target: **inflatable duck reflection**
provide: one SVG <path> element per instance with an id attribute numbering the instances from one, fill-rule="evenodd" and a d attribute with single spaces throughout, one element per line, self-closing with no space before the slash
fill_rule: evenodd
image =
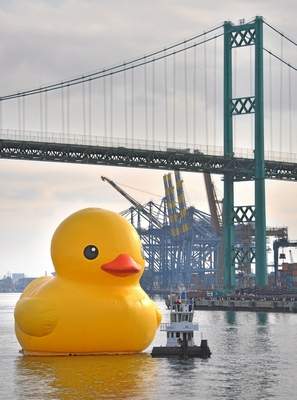
<path id="1" fill-rule="evenodd" d="M 140 240 L 134 228 L 122 217 L 114 212 L 95 208 L 89 208 L 74 213 L 61 223 L 53 235 L 51 246 L 51 253 L 57 276 L 39 278 L 33 281 L 25 290 L 15 308 L 15 324 L 16 334 L 25 354 L 83 354 L 140 352 L 150 344 L 160 323 L 161 315 L 155 304 L 140 287 L 139 281 L 144 269 L 144 262 Z"/>
<path id="2" fill-rule="evenodd" d="M 24 377 L 28 378 L 24 387 L 24 399 L 37 399 L 84 400 L 114 399 L 119 400 L 142 399 L 150 399 L 156 388 L 156 381 L 158 372 L 157 365 L 148 353 L 141 353 L 137 354 L 127 354 L 120 357 L 109 355 L 82 357 L 36 357 L 32 356 L 20 357 L 16 357 L 15 362 L 15 377 L 16 382 L 24 382 Z M 29 387 L 33 380 L 35 389 Z M 34 390 L 34 397 L 32 394 Z"/>

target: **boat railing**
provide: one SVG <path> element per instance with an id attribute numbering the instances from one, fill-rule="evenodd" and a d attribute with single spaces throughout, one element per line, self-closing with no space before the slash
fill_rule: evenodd
<path id="1" fill-rule="evenodd" d="M 181 321 L 183 322 L 179 322 L 161 323 L 160 326 L 160 330 L 163 331 L 179 331 L 184 332 L 195 331 L 199 330 L 199 326 L 198 323 L 193 323 L 185 321 Z"/>
<path id="2" fill-rule="evenodd" d="M 194 309 L 190 310 L 191 311 L 186 310 L 182 310 L 178 311 L 175 309 L 170 309 L 170 312 L 176 314 L 194 314 Z"/>

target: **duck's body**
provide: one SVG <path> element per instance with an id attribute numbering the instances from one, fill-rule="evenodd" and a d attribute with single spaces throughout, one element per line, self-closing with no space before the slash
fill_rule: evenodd
<path id="1" fill-rule="evenodd" d="M 24 350 L 28 353 L 82 353 L 137 352 L 142 350 L 148 346 L 152 340 L 160 321 L 159 313 L 154 304 L 140 286 L 127 289 L 118 294 L 107 291 L 98 293 L 96 285 L 79 286 L 74 282 L 66 282 L 58 278 L 54 277 L 40 282 L 40 285 L 34 287 L 34 294 L 29 286 L 22 296 L 15 309 L 16 321 L 16 334 Z"/>
<path id="2" fill-rule="evenodd" d="M 103 271 L 106 264 L 106 270 L 111 269 L 112 273 L 100 271 L 106 284 L 98 283 L 95 279 L 89 280 L 60 276 L 40 278 L 34 281 L 26 288 L 15 309 L 16 335 L 25 353 L 30 354 L 86 354 L 109 353 L 128 353 L 141 351 L 149 345 L 153 338 L 161 320 L 160 314 L 157 308 L 140 286 L 138 281 L 127 276 L 128 272 L 122 273 L 119 278 L 114 270 L 116 263 L 103 264 Z"/>

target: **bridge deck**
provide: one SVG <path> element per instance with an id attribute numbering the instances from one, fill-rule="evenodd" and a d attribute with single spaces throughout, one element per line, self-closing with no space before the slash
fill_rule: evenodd
<path id="1" fill-rule="evenodd" d="M 254 160 L 246 158 L 238 158 L 236 157 L 229 159 L 222 156 L 215 156 L 179 151 L 157 151 L 137 149 L 131 149 L 123 147 L 110 147 L 40 142 L 0 139 L 0 158 L 5 159 L 14 159 L 36 161 L 59 162 L 90 164 L 141 168 L 153 169 L 176 170 L 194 172 L 208 172 L 214 174 L 222 174 L 228 172 L 232 172 L 236 180 L 254 180 Z M 265 164 L 266 179 L 290 180 L 293 181 L 297 180 L 297 164 L 293 163 L 276 161 L 266 161 Z"/>

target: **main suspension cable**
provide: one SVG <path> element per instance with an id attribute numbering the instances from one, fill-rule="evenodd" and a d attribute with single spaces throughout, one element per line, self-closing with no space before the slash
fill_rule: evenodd
<path id="1" fill-rule="evenodd" d="M 272 52 L 272 51 L 265 48 L 263 48 L 263 50 L 282 63 L 286 65 L 290 68 L 296 71 L 297 71 L 297 67 L 293 65 L 279 56 Z"/>
<path id="2" fill-rule="evenodd" d="M 42 92 L 47 92 L 59 89 L 68 85 L 71 86 L 81 84 L 86 81 L 92 80 L 101 79 L 107 76 L 114 75 L 130 69 L 140 67 L 146 64 L 150 64 L 163 59 L 180 53 L 184 51 L 209 42 L 224 35 L 221 33 L 207 38 L 200 42 L 196 42 L 180 49 L 172 51 L 168 53 L 164 54 L 164 49 L 152 54 L 148 56 L 144 56 L 136 60 L 120 64 L 120 65 L 99 71 L 95 73 L 91 74 L 84 75 L 80 77 L 41 87 L 29 90 L 27 90 L 0 97 L 0 101 L 4 101 L 18 97 L 30 96 Z M 209 34 L 212 30 L 197 36 L 198 37 Z M 189 43 L 190 40 L 185 40 L 179 44 L 179 46 L 184 43 Z M 156 54 L 161 54 L 159 53 L 163 54 L 157 57 L 149 58 Z M 176 46 L 167 48 L 167 50 L 176 47 Z"/>
<path id="3" fill-rule="evenodd" d="M 270 28 L 275 32 L 277 33 L 287 40 L 292 44 L 296 46 L 297 46 L 297 41 L 294 40 L 283 33 L 272 25 L 267 22 L 268 21 L 263 20 L 264 24 L 268 26 Z"/>

